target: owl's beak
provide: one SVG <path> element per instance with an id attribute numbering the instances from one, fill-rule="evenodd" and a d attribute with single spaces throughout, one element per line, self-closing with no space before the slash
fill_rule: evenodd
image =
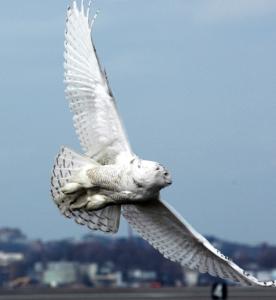
<path id="1" fill-rule="evenodd" d="M 166 184 L 169 185 L 173 184 L 172 183 L 172 180 L 170 179 L 171 180 L 166 180 Z"/>
<path id="2" fill-rule="evenodd" d="M 168 171 L 165 171 L 164 174 L 164 178 L 167 185 L 171 185 L 172 184 L 172 180 L 171 176 Z"/>

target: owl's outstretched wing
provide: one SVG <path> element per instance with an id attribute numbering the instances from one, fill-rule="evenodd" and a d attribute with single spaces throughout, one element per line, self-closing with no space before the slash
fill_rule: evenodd
<path id="1" fill-rule="evenodd" d="M 192 228 L 176 211 L 163 201 L 158 200 L 138 205 L 123 205 L 123 215 L 134 229 L 155 248 L 167 258 L 171 260 L 179 263 L 184 267 L 204 273 L 206 272 L 212 275 L 238 282 L 244 285 L 271 286 L 275 287 L 276 283 L 272 281 L 268 282 L 262 282 L 242 269 L 212 246 L 206 239 Z"/>
<path id="2" fill-rule="evenodd" d="M 89 8 L 85 10 L 82 3 L 78 8 L 75 0 L 72 5 L 68 10 L 67 15 L 65 38 L 65 50 L 64 55 L 65 61 L 64 66 L 65 72 L 66 96 L 69 101 L 70 108 L 74 115 L 73 118 L 75 128 L 81 144 L 87 155 L 104 164 L 114 162 L 118 154 L 123 152 L 132 153 L 116 108 L 116 104 L 107 80 L 106 74 L 100 65 L 91 36 L 91 31 L 93 23 L 89 24 Z"/>

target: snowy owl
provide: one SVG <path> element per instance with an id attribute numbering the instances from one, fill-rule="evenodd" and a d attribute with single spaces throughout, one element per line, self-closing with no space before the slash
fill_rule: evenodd
<path id="1" fill-rule="evenodd" d="M 84 8 L 83 2 L 79 5 L 74 1 L 67 13 L 65 37 L 65 91 L 73 116 L 74 126 L 85 154 L 81 155 L 63 146 L 55 161 L 51 181 L 51 191 L 53 199 L 63 215 L 74 220 L 79 224 L 86 225 L 91 229 L 114 233 L 118 230 L 121 213 L 134 229 L 155 248 L 167 258 L 180 264 L 184 267 L 234 281 L 246 285 L 275 286 L 275 282 L 262 282 L 246 272 L 212 246 L 206 239 L 197 232 L 167 203 L 160 199 L 160 190 L 171 184 L 171 177 L 168 171 L 159 163 L 141 159 L 133 153 L 130 146 L 118 114 L 114 97 L 110 88 L 106 74 L 100 64 L 91 36 L 91 32 L 95 18 L 89 19 L 89 8 Z"/>

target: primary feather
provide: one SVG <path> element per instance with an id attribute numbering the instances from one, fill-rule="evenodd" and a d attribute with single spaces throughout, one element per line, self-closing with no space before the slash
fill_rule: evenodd
<path id="1" fill-rule="evenodd" d="M 65 50 L 64 55 L 65 61 L 64 65 L 66 90 L 65 93 L 68 100 L 70 108 L 74 115 L 73 117 L 74 125 L 82 146 L 87 155 L 105 164 L 114 162 L 118 154 L 122 152 L 132 153 L 120 120 L 112 93 L 109 87 L 108 81 L 105 73 L 101 67 L 91 37 L 91 27 L 89 24 L 89 13 L 82 8 L 80 10 L 74 0 L 73 6 L 68 9 L 67 16 L 65 36 Z"/>
<path id="2" fill-rule="evenodd" d="M 206 272 L 214 276 L 238 282 L 244 285 L 271 286 L 275 286 L 275 281 L 266 282 L 262 282 L 242 269 L 216 249 L 201 235 L 195 230 L 171 207 L 165 201 L 154 201 L 137 205 L 123 205 L 123 215 L 135 230 L 165 257 L 171 260 L 179 263 L 184 267 L 204 273 Z"/>

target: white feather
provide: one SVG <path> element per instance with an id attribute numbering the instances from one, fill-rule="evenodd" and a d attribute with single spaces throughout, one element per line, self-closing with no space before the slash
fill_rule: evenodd
<path id="1" fill-rule="evenodd" d="M 105 163 L 110 163 L 116 161 L 116 156 L 122 152 L 131 153 L 131 151 L 116 108 L 113 96 L 108 84 L 107 78 L 100 65 L 96 53 L 91 37 L 91 30 L 89 22 L 88 12 L 84 11 L 83 3 L 79 9 L 75 0 L 72 6 L 68 11 L 66 26 L 65 41 L 65 50 L 64 55 L 65 61 L 64 66 L 65 72 L 66 94 L 71 109 L 74 115 L 74 125 L 82 146 L 87 155 L 101 161 L 104 156 Z M 94 23 L 97 13 L 91 21 Z"/>
<path id="2" fill-rule="evenodd" d="M 56 159 L 52 174 L 51 183 L 51 193 L 53 198 L 61 213 L 68 218 L 73 218 L 79 225 L 85 225 L 91 229 L 100 231 L 116 233 L 119 227 L 121 207 L 119 205 L 107 207 L 101 210 L 85 212 L 83 209 L 79 210 L 72 210 L 70 207 L 71 200 L 79 196 L 71 195 L 66 196 L 62 191 L 62 187 L 69 182 L 72 177 L 83 168 L 96 163 L 89 158 L 80 155 L 65 147 L 62 147 Z"/>
<path id="3" fill-rule="evenodd" d="M 190 226 L 176 211 L 163 201 L 157 200 L 137 205 L 123 205 L 123 215 L 133 228 L 155 248 L 167 258 L 173 261 L 178 262 L 185 267 L 202 272 L 207 272 L 212 275 L 238 282 L 244 285 L 271 286 L 275 286 L 275 282 L 262 282 L 253 276 L 248 274 L 233 262 L 223 255 L 216 249 L 201 235 Z"/>

